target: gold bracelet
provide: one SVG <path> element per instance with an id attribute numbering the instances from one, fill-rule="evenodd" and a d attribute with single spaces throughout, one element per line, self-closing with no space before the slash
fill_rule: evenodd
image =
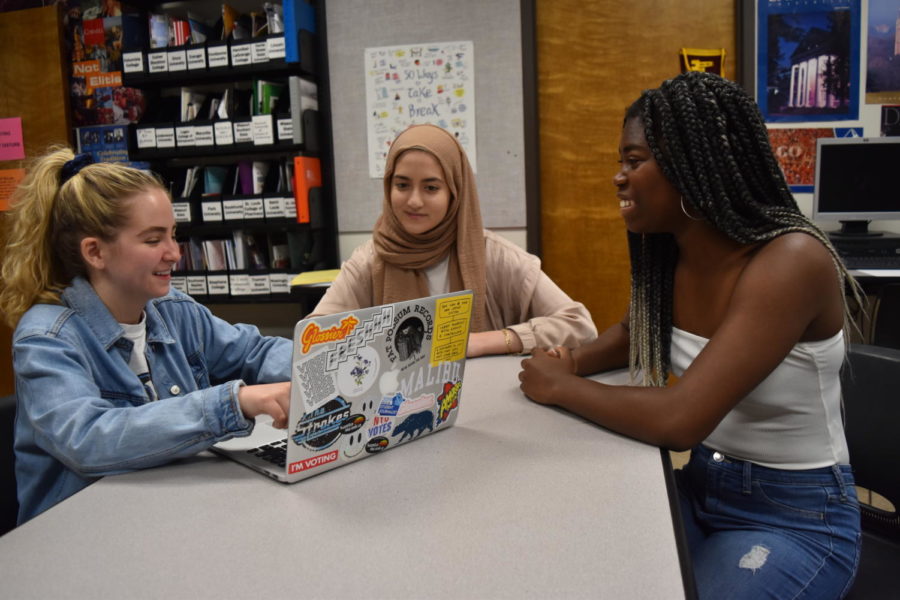
<path id="1" fill-rule="evenodd" d="M 512 349 L 511 343 L 511 339 L 510 330 L 506 328 L 502 329 L 507 349 L 507 354 L 512 354 L 514 353 Z"/>

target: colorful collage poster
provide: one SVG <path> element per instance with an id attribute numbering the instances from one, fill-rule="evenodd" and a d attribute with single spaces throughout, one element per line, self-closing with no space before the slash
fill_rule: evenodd
<path id="1" fill-rule="evenodd" d="M 407 126 L 414 124 L 434 124 L 451 132 L 458 140 L 466 152 L 473 169 L 477 171 L 475 127 L 475 99 L 473 42 L 462 41 L 370 48 L 364 50 L 366 85 L 369 171 L 371 178 L 382 178 L 389 145 Z"/>
<path id="2" fill-rule="evenodd" d="M 758 28 L 757 101 L 766 120 L 770 122 L 799 122 L 857 120 L 859 116 L 859 91 L 856 84 L 860 71 L 860 0 L 758 0 Z"/>
<path id="3" fill-rule="evenodd" d="M 868 11 L 866 92 L 865 101 L 869 104 L 900 104 L 900 0 L 869 0 Z"/>
<path id="4" fill-rule="evenodd" d="M 834 137 L 834 130 L 830 128 L 781 128 L 777 129 L 769 128 L 769 137 L 771 145 L 791 190 L 796 193 L 812 193 L 815 182 L 816 144 L 817 139 Z"/>
<path id="5" fill-rule="evenodd" d="M 91 125 L 118 124 L 122 125 L 138 121 L 144 111 L 145 101 L 140 89 L 122 87 L 122 52 L 125 41 L 126 20 L 130 24 L 138 17 L 134 16 L 123 16 L 120 2 L 116 0 L 64 0 L 68 49 L 72 63 L 70 87 L 74 123 L 76 127 Z"/>

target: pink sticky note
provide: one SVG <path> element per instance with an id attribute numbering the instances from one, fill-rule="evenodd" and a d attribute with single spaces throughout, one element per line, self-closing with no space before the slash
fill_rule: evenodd
<path id="1" fill-rule="evenodd" d="M 6 161 L 24 159 L 25 155 L 23 139 L 21 118 L 16 117 L 12 118 L 0 118 L 0 161 Z"/>

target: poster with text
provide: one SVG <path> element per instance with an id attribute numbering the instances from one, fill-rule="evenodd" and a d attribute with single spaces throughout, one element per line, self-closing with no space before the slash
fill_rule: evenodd
<path id="1" fill-rule="evenodd" d="M 460 41 L 368 48 L 364 51 L 366 85 L 369 173 L 372 178 L 383 178 L 386 156 L 392 142 L 399 133 L 412 124 L 432 124 L 442 127 L 455 136 L 466 152 L 473 169 L 477 172 L 475 126 L 475 100 L 473 42 Z"/>
<path id="2" fill-rule="evenodd" d="M 758 9 L 757 101 L 766 120 L 770 122 L 791 122 L 857 120 L 859 115 L 860 31 L 860 0 L 759 0 Z"/>
<path id="3" fill-rule="evenodd" d="M 868 7 L 866 95 L 864 100 L 869 104 L 900 104 L 900 0 L 870 0 Z"/>
<path id="4" fill-rule="evenodd" d="M 771 145 L 791 190 L 796 193 L 812 193 L 815 182 L 815 173 L 817 138 L 834 137 L 834 130 L 829 128 L 770 128 L 768 133 Z"/>

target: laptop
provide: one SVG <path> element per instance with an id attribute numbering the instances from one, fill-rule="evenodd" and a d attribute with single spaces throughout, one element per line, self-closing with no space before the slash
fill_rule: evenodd
<path id="1" fill-rule="evenodd" d="M 307 318 L 298 322 L 294 328 L 288 430 L 272 428 L 270 417 L 257 417 L 252 435 L 216 444 L 210 449 L 279 481 L 293 483 L 410 442 L 453 426 L 458 415 L 474 293 L 467 290 L 331 315 Z"/>

